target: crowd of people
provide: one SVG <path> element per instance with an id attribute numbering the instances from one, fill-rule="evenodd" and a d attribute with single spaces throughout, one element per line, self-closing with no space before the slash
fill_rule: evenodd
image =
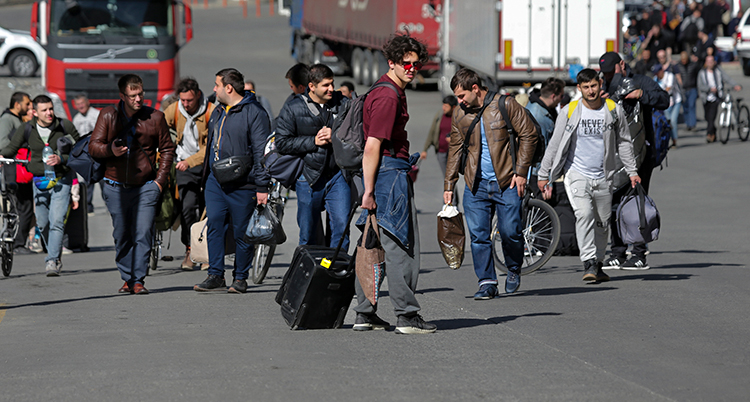
<path id="1" fill-rule="evenodd" d="M 714 124 L 718 107 L 726 92 L 731 89 L 738 91 L 742 89 L 720 68 L 719 63 L 735 60 L 736 56 L 732 50 L 720 50 L 716 45 L 718 37 L 729 37 L 736 41 L 742 9 L 732 13 L 731 5 L 725 0 L 690 1 L 684 0 L 673 0 L 667 8 L 662 0 L 657 0 L 649 7 L 644 8 L 640 15 L 631 16 L 630 24 L 624 36 L 627 52 L 634 59 L 633 72 L 652 78 L 670 95 L 670 105 L 664 112 L 671 124 L 672 132 L 672 147 L 678 147 L 678 122 L 682 116 L 688 131 L 696 130 L 696 100 L 701 100 L 708 125 L 706 140 L 710 143 L 716 141 L 716 128 Z M 680 61 L 673 59 L 678 53 Z"/>
<path id="2" fill-rule="evenodd" d="M 449 84 L 454 95 L 445 97 L 434 117 L 422 152 L 412 153 L 406 127 L 409 117 L 406 89 L 428 57 L 424 44 L 408 35 L 394 35 L 382 49 L 390 68 L 368 92 L 362 111 L 364 142 L 360 172 L 340 168 L 333 153 L 333 123 L 357 96 L 350 82 L 335 88 L 333 71 L 325 64 L 295 65 L 285 74 L 292 92 L 276 117 L 268 101 L 255 92 L 255 84 L 233 67 L 216 72 L 212 95 L 206 96 L 194 78 L 183 78 L 177 86 L 173 103 L 165 102 L 160 111 L 144 105 L 143 81 L 135 73 L 118 79 L 119 103 L 97 111 L 83 95 L 74 99 L 77 114 L 71 122 L 55 116 L 50 97 L 15 94 L 0 121 L 0 155 L 15 155 L 23 148 L 30 149 L 28 190 L 20 180 L 14 196 L 23 222 L 16 244 L 23 250 L 31 227 L 38 226 L 48 252 L 45 269 L 48 276 L 60 275 L 64 222 L 76 176 L 66 164 L 73 143 L 90 132 L 89 153 L 103 164 L 102 196 L 112 220 L 116 264 L 123 282 L 119 293 L 148 294 L 144 285 L 159 202 L 171 179 L 176 183 L 185 257 L 180 266 L 192 271 L 190 228 L 205 212 L 208 250 L 207 276 L 193 290 L 245 293 L 255 247 L 243 238 L 256 205 L 267 204 L 271 175 L 263 164 L 267 141 L 272 134 L 279 154 L 297 156 L 303 165 L 292 186 L 297 194 L 298 245 L 335 246 L 343 238 L 343 249 L 348 251 L 350 210 L 359 203 L 363 211 L 356 223 L 360 227 L 369 215 L 375 215 L 384 252 L 390 299 L 397 319 L 396 332 L 408 334 L 434 333 L 438 327 L 422 318 L 416 294 L 420 265 L 420 240 L 411 169 L 434 148 L 444 179 L 443 203 L 457 205 L 456 184 L 462 174 L 466 185 L 461 198 L 478 287 L 474 300 L 490 300 L 501 293 L 493 259 L 492 232 L 497 229 L 508 273 L 502 290 L 509 295 L 519 290 L 524 253 L 522 210 L 524 193 L 532 189 L 548 200 L 552 195 L 552 183 L 561 183 L 575 215 L 575 230 L 584 281 L 608 282 L 605 269 L 647 269 L 647 244 L 625 244 L 614 229 L 612 211 L 630 188 L 640 184 L 648 192 L 655 151 L 654 126 L 644 123 L 645 149 L 634 149 L 628 115 L 639 112 L 647 123 L 655 111 L 666 111 L 677 133 L 676 110 L 700 96 L 706 106 L 709 140 L 713 131 L 711 108 L 733 82 L 707 54 L 701 68 L 695 54 L 682 53 L 681 63 L 672 63 L 667 49 L 653 49 L 660 63 L 651 76 L 638 73 L 618 53 L 608 52 L 599 57 L 599 72 L 586 67 L 576 75 L 578 99 L 566 99 L 564 80 L 549 78 L 520 102 L 486 87 L 480 75 L 466 67 L 457 71 Z M 357 282 L 354 331 L 390 328 L 390 324 L 377 315 L 378 308 Z M 228 239 L 237 244 L 231 282 L 227 284 L 224 261 Z M 695 111 L 684 107 L 688 129 L 695 128 Z M 239 169 L 222 168 L 233 160 L 242 161 Z M 547 149 L 542 158 L 534 160 L 537 146 Z M 623 175 L 625 185 L 616 188 L 617 174 Z M 36 222 L 24 214 L 35 210 Z M 492 228 L 492 216 L 497 216 L 498 228 Z"/>

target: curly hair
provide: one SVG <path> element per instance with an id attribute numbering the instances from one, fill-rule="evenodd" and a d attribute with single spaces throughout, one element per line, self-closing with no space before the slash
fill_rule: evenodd
<path id="1" fill-rule="evenodd" d="M 404 57 L 407 53 L 414 52 L 418 57 L 418 61 L 425 63 L 428 59 L 428 52 L 425 44 L 418 40 L 412 37 L 408 34 L 395 34 L 387 41 L 382 50 L 386 59 L 395 63 L 401 63 Z"/>

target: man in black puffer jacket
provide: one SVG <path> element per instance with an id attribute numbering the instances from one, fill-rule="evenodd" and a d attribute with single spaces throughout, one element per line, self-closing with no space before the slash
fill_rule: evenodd
<path id="1" fill-rule="evenodd" d="M 298 202 L 297 218 L 300 232 L 299 245 L 314 244 L 322 210 L 327 210 L 331 226 L 331 247 L 335 247 L 343 234 L 347 233 L 342 247 L 345 251 L 349 246 L 347 217 L 350 209 L 350 188 L 343 172 L 336 165 L 331 144 L 331 127 L 334 119 L 348 99 L 338 91 L 334 91 L 334 75 L 330 68 L 322 64 L 311 66 L 309 76 L 308 93 L 298 95 L 284 105 L 277 119 L 276 144 L 279 153 L 297 155 L 303 158 L 304 164 L 303 175 L 297 180 L 296 187 Z"/>

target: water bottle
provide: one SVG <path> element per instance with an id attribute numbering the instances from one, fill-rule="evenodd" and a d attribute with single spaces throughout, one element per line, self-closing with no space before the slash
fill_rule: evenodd
<path id="1" fill-rule="evenodd" d="M 47 142 L 44 148 L 42 156 L 42 159 L 45 164 L 45 178 L 51 180 L 55 179 L 56 175 L 55 172 L 54 167 L 47 164 L 48 158 L 53 155 L 53 151 Z"/>

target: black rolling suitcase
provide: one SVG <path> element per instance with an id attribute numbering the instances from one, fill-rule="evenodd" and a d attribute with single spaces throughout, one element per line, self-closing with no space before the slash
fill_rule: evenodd
<path id="1" fill-rule="evenodd" d="M 292 329 L 328 329 L 341 327 L 355 292 L 354 282 L 356 278 L 355 273 L 354 258 L 340 250 L 343 241 L 342 237 L 337 248 L 321 246 L 297 246 L 289 268 L 284 276 L 281 287 L 276 296 L 276 302 L 280 304 L 282 316 Z M 350 212 L 348 222 L 350 222 L 356 208 L 356 204 Z"/>
<path id="2" fill-rule="evenodd" d="M 67 236 L 67 248 L 73 250 L 85 252 L 89 250 L 88 243 L 89 238 L 88 227 L 88 223 L 87 186 L 83 183 L 79 183 L 79 207 L 76 209 L 72 209 L 72 202 L 71 200 L 69 213 L 66 220 L 64 232 Z"/>
<path id="3" fill-rule="evenodd" d="M 557 213 L 560 220 L 560 240 L 554 255 L 561 256 L 575 256 L 579 255 L 579 250 L 577 242 L 575 227 L 575 215 L 562 182 L 555 182 L 553 185 L 553 196 L 550 203 Z"/>

